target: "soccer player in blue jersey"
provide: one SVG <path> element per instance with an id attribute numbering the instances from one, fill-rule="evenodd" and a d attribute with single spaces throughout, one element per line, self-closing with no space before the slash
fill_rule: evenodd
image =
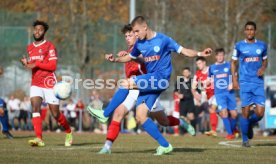
<path id="1" fill-rule="evenodd" d="M 210 47 L 201 52 L 196 51 L 184 48 L 177 43 L 171 38 L 161 33 L 158 33 L 150 29 L 145 18 L 141 16 L 137 16 L 131 23 L 134 32 L 138 39 L 134 46 L 132 52 L 125 56 L 116 58 L 111 54 L 107 54 L 106 58 L 113 62 L 127 62 L 131 60 L 137 60 L 145 62 L 147 74 L 137 76 L 133 78 L 127 79 L 123 82 L 106 109 L 104 115 L 96 115 L 101 120 L 105 119 L 106 114 L 114 111 L 125 99 L 128 94 L 128 89 L 138 89 L 140 92 L 136 104 L 136 121 L 141 124 L 144 130 L 157 141 L 160 145 L 157 149 L 156 155 L 163 155 L 171 152 L 173 148 L 162 135 L 155 124 L 147 115 L 150 110 L 161 93 L 169 87 L 169 81 L 172 69 L 170 52 L 177 52 L 189 57 L 201 56 L 209 56 L 211 52 Z"/>
<path id="2" fill-rule="evenodd" d="M 267 45 L 262 41 L 255 39 L 255 36 L 257 28 L 255 22 L 250 21 L 245 24 L 244 28 L 245 28 L 244 32 L 246 37 L 245 39 L 236 43 L 235 46 L 232 58 L 231 68 L 231 72 L 233 77 L 233 89 L 240 89 L 240 96 L 242 104 L 242 115 L 240 119 L 240 124 L 242 135 L 242 141 L 243 139 L 242 147 L 251 147 L 248 140 L 253 138 L 253 125 L 262 119 L 265 109 L 265 102 L 264 79 L 264 75 L 267 65 Z M 250 115 L 250 106 L 253 104 L 257 105 L 252 115 Z M 238 76 L 236 75 L 237 69 L 237 64 L 239 61 L 239 65 Z"/>
<path id="3" fill-rule="evenodd" d="M 216 63 L 210 66 L 208 75 L 214 82 L 214 93 L 217 103 L 218 108 L 217 111 L 220 115 L 223 121 L 224 125 L 225 128 L 228 134 L 226 138 L 226 140 L 230 140 L 235 139 L 235 134 L 233 133 L 237 133 L 236 125 L 236 121 L 238 114 L 236 108 L 236 102 L 234 90 L 232 89 L 231 72 L 231 68 L 230 63 L 225 61 L 224 56 L 225 58 L 225 53 L 223 48 L 220 48 L 215 50 L 216 56 L 215 55 L 216 61 Z M 229 118 L 228 116 L 230 112 L 231 117 Z"/>
<path id="4" fill-rule="evenodd" d="M 9 132 L 8 123 L 8 112 L 7 110 L 5 101 L 1 98 L 0 99 L 0 121 L 2 125 L 2 134 L 3 134 L 9 139 L 13 139 L 13 137 L 11 133 Z M 0 67 L 0 77 L 3 73 L 3 69 L 4 68 Z"/>

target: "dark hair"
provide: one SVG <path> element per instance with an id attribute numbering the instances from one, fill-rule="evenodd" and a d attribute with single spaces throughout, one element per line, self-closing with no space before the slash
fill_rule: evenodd
<path id="1" fill-rule="evenodd" d="M 184 67 L 183 70 L 187 70 L 190 71 L 190 68 L 188 67 Z"/>
<path id="2" fill-rule="evenodd" d="M 200 60 L 206 62 L 206 58 L 201 56 L 196 58 L 196 62 Z"/>
<path id="3" fill-rule="evenodd" d="M 256 31 L 257 28 L 256 23 L 253 21 L 249 21 L 245 24 L 244 28 L 247 28 L 245 27 L 249 25 L 253 26 Z"/>
<path id="4" fill-rule="evenodd" d="M 218 53 L 225 53 L 225 52 L 223 48 L 217 48 L 215 51 L 216 56 Z"/>
<path id="5" fill-rule="evenodd" d="M 121 30 L 122 33 L 124 34 L 128 32 L 132 31 L 132 27 L 131 24 L 128 24 L 124 25 L 124 26 Z"/>
<path id="6" fill-rule="evenodd" d="M 49 28 L 49 25 L 45 22 L 43 21 L 37 20 L 33 22 L 33 27 L 37 26 L 38 25 L 42 25 L 44 28 L 44 30 L 46 33 Z"/>
<path id="7" fill-rule="evenodd" d="M 136 24 L 138 23 L 139 24 L 145 23 L 146 21 L 146 19 L 142 16 L 138 16 L 136 17 L 132 20 L 131 25 L 132 27 Z"/>

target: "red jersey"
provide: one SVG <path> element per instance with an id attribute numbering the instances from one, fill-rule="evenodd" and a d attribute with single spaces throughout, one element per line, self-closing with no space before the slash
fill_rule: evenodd
<path id="1" fill-rule="evenodd" d="M 143 74 L 147 73 L 146 72 L 146 68 L 144 64 L 141 64 L 134 61 L 130 61 L 130 62 L 125 63 L 125 72 L 126 78 L 130 78 L 132 76 L 137 76 Z M 131 48 L 127 50 L 127 52 L 131 52 L 132 48 Z"/>
<path id="2" fill-rule="evenodd" d="M 55 47 L 51 42 L 44 40 L 42 43 L 38 44 L 32 43 L 27 46 L 27 51 L 29 56 L 29 60 L 28 63 L 33 63 L 36 65 L 35 66 L 32 70 L 32 81 L 31 85 L 40 87 L 45 88 L 53 88 L 54 85 L 56 81 L 56 78 L 54 72 L 56 68 L 57 56 Z"/>
<path id="3" fill-rule="evenodd" d="M 201 88 L 206 91 L 207 99 L 210 99 L 214 94 L 214 90 L 211 83 L 207 85 L 206 85 L 208 77 L 208 72 L 209 66 L 206 72 L 200 71 L 202 70 L 197 70 L 195 76 L 194 75 L 194 80 L 195 80 L 202 85 L 200 86 L 204 88 Z"/>

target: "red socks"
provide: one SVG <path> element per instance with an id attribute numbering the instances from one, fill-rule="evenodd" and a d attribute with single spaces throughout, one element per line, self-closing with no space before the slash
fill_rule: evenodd
<path id="1" fill-rule="evenodd" d="M 210 119 L 211 129 L 212 131 L 216 131 L 218 122 L 218 118 L 216 113 L 210 113 Z"/>
<path id="2" fill-rule="evenodd" d="M 60 113 L 59 118 L 57 120 L 60 125 L 64 128 L 66 133 L 71 133 L 71 129 L 65 117 L 62 113 Z"/>
<path id="3" fill-rule="evenodd" d="M 112 141 L 113 143 L 116 139 L 120 131 L 120 122 L 119 122 L 112 120 L 110 125 L 109 125 L 106 139 Z"/>
<path id="4" fill-rule="evenodd" d="M 35 113 L 31 114 L 33 115 L 32 121 L 36 137 L 42 139 L 42 121 L 40 115 L 40 113 Z"/>
<path id="5" fill-rule="evenodd" d="M 178 126 L 180 123 L 179 119 L 175 117 L 171 116 L 167 116 L 167 117 L 169 121 L 169 126 Z"/>

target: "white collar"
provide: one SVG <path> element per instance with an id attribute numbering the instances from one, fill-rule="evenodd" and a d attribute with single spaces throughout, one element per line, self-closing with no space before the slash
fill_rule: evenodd
<path id="1" fill-rule="evenodd" d="M 46 40 L 44 40 L 44 41 L 38 44 L 35 44 L 33 41 L 33 45 L 36 47 L 38 47 L 44 44 L 45 42 L 46 44 Z"/>

